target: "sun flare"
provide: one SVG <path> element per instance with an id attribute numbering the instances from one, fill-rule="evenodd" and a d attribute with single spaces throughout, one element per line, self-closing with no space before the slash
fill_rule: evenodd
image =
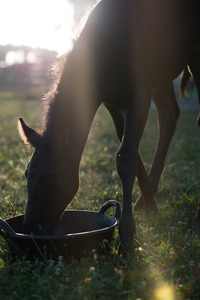
<path id="1" fill-rule="evenodd" d="M 155 290 L 154 297 L 155 295 L 155 300 L 172 300 L 176 299 L 174 297 L 174 293 L 172 287 L 171 287 L 167 285 L 165 286 L 163 286 Z"/>
<path id="2" fill-rule="evenodd" d="M 73 35 L 72 31 L 74 23 L 74 15 L 73 6 L 66 0 L 5 0 L 0 0 L 1 13 L 0 22 L 1 33 L 0 36 L 0 44 L 5 45 L 5 44 L 22 45 L 30 46 L 34 48 L 40 47 L 41 48 L 46 48 L 52 50 L 56 50 L 60 55 L 71 48 L 72 44 Z"/>

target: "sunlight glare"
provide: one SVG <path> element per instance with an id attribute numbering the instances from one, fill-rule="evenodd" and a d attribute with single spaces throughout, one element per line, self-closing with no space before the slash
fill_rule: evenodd
<path id="1" fill-rule="evenodd" d="M 72 45 L 73 36 L 72 31 L 74 23 L 74 14 L 72 5 L 66 0 L 4 0 L 0 0 L 1 13 L 0 22 L 0 26 L 1 30 L 0 35 L 0 44 L 12 44 L 17 46 L 23 45 L 30 46 L 34 48 L 40 47 L 41 48 L 46 48 L 50 50 L 55 50 L 60 54 L 70 49 Z"/>
<path id="2" fill-rule="evenodd" d="M 155 300 L 175 300 L 174 295 L 174 293 L 172 287 L 168 286 L 163 286 L 161 287 L 156 289 L 154 294 L 155 298 Z"/>

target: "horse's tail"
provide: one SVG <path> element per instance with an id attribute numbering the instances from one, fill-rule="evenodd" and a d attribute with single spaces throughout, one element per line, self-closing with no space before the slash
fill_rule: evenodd
<path id="1" fill-rule="evenodd" d="M 187 88 L 186 90 L 187 84 L 191 76 L 191 74 L 188 69 L 188 67 L 186 67 L 183 72 L 181 78 L 180 86 L 179 91 L 179 97 L 182 101 L 183 100 L 184 94 L 185 92 L 187 95 Z"/>
<path id="2" fill-rule="evenodd" d="M 191 76 L 192 76 L 188 68 L 189 67 L 186 67 L 183 72 L 181 78 L 180 86 L 179 91 L 179 97 L 182 101 L 183 99 L 184 93 L 188 94 L 187 91 L 187 84 Z M 199 115 L 197 119 L 197 123 L 200 128 L 200 112 Z M 199 105 L 200 103 L 200 96 L 199 98 Z"/>

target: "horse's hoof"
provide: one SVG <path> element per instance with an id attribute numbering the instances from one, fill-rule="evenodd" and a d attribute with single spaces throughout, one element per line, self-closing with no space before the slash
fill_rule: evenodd
<path id="1" fill-rule="evenodd" d="M 153 201 L 145 202 L 144 205 L 144 210 L 147 215 L 151 214 L 155 214 L 156 215 L 158 211 L 157 205 L 155 201 L 156 200 L 151 200 Z"/>
<path id="2" fill-rule="evenodd" d="M 135 255 L 135 251 L 133 245 L 131 245 L 125 246 L 124 244 L 120 243 L 119 249 L 118 251 L 118 255 L 122 258 L 126 259 L 129 258 L 133 258 Z"/>
<path id="3" fill-rule="evenodd" d="M 139 210 L 144 209 L 144 212 L 148 215 L 152 213 L 157 214 L 158 210 L 157 205 L 154 199 L 149 198 L 147 201 L 147 199 L 145 200 L 144 201 L 143 196 L 140 196 L 136 201 L 135 206 L 134 204 L 134 209 L 135 211 Z"/>
<path id="4" fill-rule="evenodd" d="M 134 209 L 135 211 L 140 210 L 144 208 L 144 201 L 142 196 L 140 196 L 136 201 L 134 205 Z"/>

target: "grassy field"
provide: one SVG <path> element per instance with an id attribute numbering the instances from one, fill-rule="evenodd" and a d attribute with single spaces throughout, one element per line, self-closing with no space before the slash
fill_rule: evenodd
<path id="1" fill-rule="evenodd" d="M 120 299 L 146 299 L 155 300 L 200 299 L 200 234 L 192 229 L 192 221 L 197 205 L 199 192 L 200 150 L 200 135 L 196 123 L 197 107 L 193 105 L 187 109 L 183 109 L 176 133 L 172 143 L 156 199 L 158 204 L 158 213 L 156 217 L 146 217 L 141 213 L 136 213 L 137 234 L 135 242 L 136 254 L 134 260 L 122 260 L 117 255 L 117 250 L 119 239 L 117 230 L 110 251 L 103 256 L 98 256 L 94 253 L 92 257 L 68 264 L 61 259 L 57 262 L 50 261 L 46 263 L 37 261 L 31 262 L 24 259 L 19 261 L 12 261 L 4 239 L 0 238 L 0 299 Z M 34 100 L 33 95 L 0 93 L 0 202 L 1 212 L 0 217 L 4 219 L 24 212 L 27 196 L 24 172 L 31 151 L 24 146 L 17 133 L 17 116 L 23 116 L 31 126 L 36 127 L 40 117 L 41 105 L 39 100 Z M 80 209 L 97 210 L 108 199 L 122 200 L 120 184 L 115 168 L 114 154 L 118 147 L 118 143 L 111 120 L 102 106 L 95 119 L 84 154 L 81 165 L 81 186 L 79 192 L 70 206 L 74 209 Z M 157 138 L 156 113 L 152 108 L 141 144 L 141 153 L 149 170 Z M 134 200 L 140 195 L 136 180 L 134 188 Z"/>

